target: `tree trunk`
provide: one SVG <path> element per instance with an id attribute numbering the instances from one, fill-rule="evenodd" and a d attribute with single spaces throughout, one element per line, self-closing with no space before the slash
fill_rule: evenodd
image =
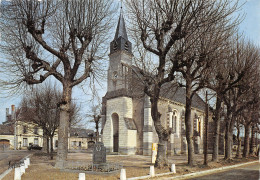
<path id="1" fill-rule="evenodd" d="M 46 153 L 47 153 L 47 142 L 48 144 L 46 134 L 44 128 L 43 130 L 43 146 L 42 151 Z"/>
<path id="2" fill-rule="evenodd" d="M 186 78 L 186 106 L 185 117 L 186 135 L 187 142 L 188 148 L 188 165 L 192 166 L 194 162 L 194 151 L 193 136 L 193 132 L 191 116 L 191 101 L 192 103 L 191 94 L 191 84 Z"/>
<path id="3" fill-rule="evenodd" d="M 159 140 L 157 154 L 156 162 L 155 163 L 155 167 L 162 168 L 166 166 L 168 166 L 168 162 L 166 154 L 167 150 L 167 144 L 169 137 L 169 132 L 163 127 L 160 119 L 161 115 L 158 110 L 158 104 L 160 89 L 161 88 L 157 85 L 158 86 L 154 87 L 154 94 L 152 98 L 151 96 L 151 115 L 154 122 L 155 129 L 157 133 Z"/>
<path id="4" fill-rule="evenodd" d="M 227 113 L 226 123 L 225 132 L 225 148 L 224 159 L 227 160 L 231 159 L 232 157 L 232 146 L 233 134 L 233 130 L 232 132 L 233 128 L 231 126 L 232 121 L 231 116 L 231 112 L 228 108 Z M 232 117 L 233 119 L 233 116 Z"/>
<path id="5" fill-rule="evenodd" d="M 46 138 L 47 142 L 47 154 L 51 153 L 50 152 L 49 149 L 50 151 L 49 145 L 49 141 L 50 143 L 48 135 Z"/>
<path id="6" fill-rule="evenodd" d="M 220 125 L 220 118 L 221 102 L 222 102 L 221 98 L 219 94 L 217 94 L 217 100 L 216 105 L 215 116 L 214 127 L 215 125 L 213 140 L 213 148 L 212 161 L 217 162 L 218 160 L 219 141 Z"/>
<path id="7" fill-rule="evenodd" d="M 243 157 L 248 157 L 249 151 L 249 138 L 250 128 L 250 124 L 247 124 L 245 127 L 245 133 L 244 142 Z"/>
<path id="8" fill-rule="evenodd" d="M 225 135 L 225 155 L 224 159 L 228 160 L 232 159 L 232 148 L 233 132 L 227 131 Z"/>
<path id="9" fill-rule="evenodd" d="M 58 144 L 57 157 L 55 166 L 60 169 L 64 168 L 64 164 L 67 159 L 68 147 L 68 136 L 70 112 L 71 100 L 72 89 L 69 85 L 65 85 L 64 83 L 63 88 L 62 102 L 60 102 L 60 122 L 58 130 Z"/>
<path id="10" fill-rule="evenodd" d="M 206 90 L 206 99 L 205 103 L 206 101 L 205 112 L 206 112 L 205 119 L 205 127 L 204 138 L 203 142 L 204 148 L 204 165 L 208 165 L 208 119 L 209 113 L 208 98 L 208 94 Z"/>
<path id="11" fill-rule="evenodd" d="M 249 151 L 250 155 L 254 155 L 255 153 L 255 134 L 254 127 L 255 129 L 254 125 L 252 125 L 251 130 L 251 137 L 250 146 L 250 150 Z"/>
<path id="12" fill-rule="evenodd" d="M 50 146 L 51 144 L 50 153 L 50 159 L 53 160 L 53 136 L 51 136 L 50 139 Z"/>
<path id="13" fill-rule="evenodd" d="M 95 122 L 96 124 L 95 129 L 96 127 L 96 142 L 100 141 L 99 140 L 99 130 L 98 132 L 99 126 L 99 121 Z"/>
<path id="14" fill-rule="evenodd" d="M 237 158 L 241 158 L 242 157 L 241 154 L 241 142 L 240 133 L 240 129 L 238 125 L 237 132 L 237 139 L 238 143 L 236 155 Z"/>
<path id="15" fill-rule="evenodd" d="M 164 138 L 161 138 L 159 137 L 158 149 L 157 154 L 157 158 L 155 163 L 155 167 L 164 168 L 162 167 L 168 166 L 168 160 L 166 155 L 167 149 L 167 142 L 169 141 L 165 141 Z"/>

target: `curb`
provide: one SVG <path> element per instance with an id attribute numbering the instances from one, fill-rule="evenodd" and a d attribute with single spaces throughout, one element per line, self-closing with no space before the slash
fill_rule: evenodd
<path id="1" fill-rule="evenodd" d="M 0 176 L 0 180 L 1 180 L 9 173 L 15 168 L 12 167 L 3 172 Z M 22 159 L 26 159 L 26 158 L 31 156 L 33 154 L 30 154 L 26 156 L 21 159 L 22 161 Z"/>
<path id="2" fill-rule="evenodd" d="M 163 180 L 179 179 L 183 178 L 190 177 L 198 175 L 201 175 L 214 172 L 214 173 L 220 171 L 230 169 L 241 166 L 251 164 L 258 162 L 260 161 L 252 161 L 250 162 L 239 164 L 228 166 L 223 166 L 225 167 L 218 168 L 207 170 L 202 171 L 198 172 L 190 173 L 191 174 L 180 175 L 172 177 L 167 178 L 163 178 Z M 176 174 L 172 172 L 168 172 L 168 173 L 155 174 L 155 176 L 153 177 L 149 176 L 151 175 L 137 177 L 129 178 L 126 179 L 128 180 L 134 180 L 145 179 L 157 177 L 169 175 Z"/>

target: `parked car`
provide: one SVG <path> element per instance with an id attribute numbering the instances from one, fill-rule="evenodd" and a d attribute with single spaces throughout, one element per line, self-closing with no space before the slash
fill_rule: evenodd
<path id="1" fill-rule="evenodd" d="M 41 147 L 40 146 L 35 144 L 32 144 L 28 146 L 28 150 L 33 150 L 31 149 L 40 150 L 43 148 Z"/>

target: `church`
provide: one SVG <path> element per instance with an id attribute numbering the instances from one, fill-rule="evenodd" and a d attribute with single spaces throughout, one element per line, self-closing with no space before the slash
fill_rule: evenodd
<path id="1" fill-rule="evenodd" d="M 152 149 L 152 143 L 158 143 L 158 137 L 154 127 L 151 115 L 151 105 L 149 97 L 143 91 L 143 86 L 141 79 L 140 69 L 132 64 L 133 57 L 132 48 L 132 44 L 128 38 L 124 18 L 121 11 L 119 18 L 114 38 L 110 44 L 109 65 L 107 77 L 107 92 L 102 100 L 102 140 L 108 152 L 114 152 L 120 154 L 125 154 L 129 155 L 134 154 L 147 155 L 151 155 Z M 185 88 L 173 87 L 167 83 L 161 90 L 159 105 L 159 112 L 162 114 L 161 119 L 164 126 L 173 129 L 168 142 L 167 149 L 168 156 L 181 153 L 187 153 L 187 145 L 185 133 L 184 113 L 185 111 Z M 203 132 L 205 112 L 205 102 L 196 94 L 193 98 L 191 117 L 193 124 L 194 143 L 195 153 L 202 153 L 203 147 Z"/>

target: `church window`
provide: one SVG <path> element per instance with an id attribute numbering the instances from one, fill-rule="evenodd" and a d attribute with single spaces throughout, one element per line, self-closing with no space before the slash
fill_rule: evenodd
<path id="1" fill-rule="evenodd" d="M 177 112 L 175 111 L 173 112 L 172 121 L 172 125 L 173 133 L 177 133 Z"/>
<path id="2" fill-rule="evenodd" d="M 199 116 L 197 126 L 198 135 L 201 136 L 201 120 Z"/>
<path id="3" fill-rule="evenodd" d="M 129 48 L 129 46 L 127 42 L 126 41 L 125 46 L 126 47 L 124 47 L 127 52 Z"/>
<path id="4" fill-rule="evenodd" d="M 113 49 L 114 51 L 117 50 L 118 46 L 117 42 L 115 41 L 113 45 Z"/>

